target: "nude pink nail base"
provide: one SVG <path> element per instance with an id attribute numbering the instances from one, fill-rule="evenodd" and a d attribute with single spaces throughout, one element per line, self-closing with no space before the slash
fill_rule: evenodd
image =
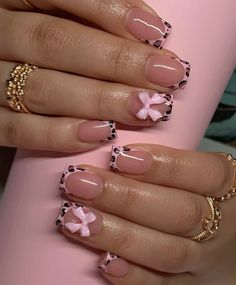
<path id="1" fill-rule="evenodd" d="M 56 221 L 57 226 L 60 228 L 64 228 L 68 230 L 72 233 L 80 232 L 79 233 L 81 237 L 87 237 L 91 236 L 90 227 L 89 229 L 89 224 L 93 223 L 97 218 L 96 217 L 88 208 L 81 204 L 76 203 L 72 202 L 64 201 L 58 217 Z"/>
<path id="2" fill-rule="evenodd" d="M 190 75 L 191 67 L 190 63 L 186 61 L 176 58 L 173 57 L 173 59 L 174 59 L 180 63 L 181 63 L 185 71 L 185 73 L 184 77 L 182 81 L 176 84 L 170 86 L 168 87 L 175 90 L 177 89 L 181 89 L 181 90 L 185 89 L 186 86 Z"/>
<path id="3" fill-rule="evenodd" d="M 86 170 L 80 167 L 72 165 L 69 165 L 68 167 L 67 165 L 63 173 L 60 181 L 59 190 L 62 192 L 66 193 L 70 193 L 67 188 L 65 183 L 67 178 L 68 178 L 68 176 L 74 173 L 81 172 L 85 172 Z"/>
<path id="4" fill-rule="evenodd" d="M 136 92 L 130 96 L 128 103 L 128 107 L 131 113 L 141 120 L 151 120 L 154 122 L 164 121 L 168 121 L 170 118 L 172 112 L 173 104 L 173 95 L 155 92 L 144 91 L 142 92 Z"/>
<path id="5" fill-rule="evenodd" d="M 106 272 L 108 267 L 111 262 L 120 258 L 119 256 L 114 254 L 110 252 L 107 252 L 104 258 L 99 265 L 98 268 L 104 271 L 105 272 Z"/>
<path id="6" fill-rule="evenodd" d="M 172 28 L 171 24 L 170 24 L 162 19 L 163 18 L 159 18 L 160 20 L 163 24 L 165 28 L 165 30 L 162 37 L 160 39 L 154 40 L 144 40 L 140 39 L 145 42 L 145 43 L 157 48 L 162 49 L 164 45 L 167 38 L 171 32 Z"/>

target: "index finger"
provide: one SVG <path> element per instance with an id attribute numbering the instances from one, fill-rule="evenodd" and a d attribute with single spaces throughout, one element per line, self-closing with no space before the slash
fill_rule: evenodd
<path id="1" fill-rule="evenodd" d="M 85 0 L 81 1 L 71 0 L 62 0 L 58 1 L 52 0 L 26 0 L 8 0 L 6 1 L 2 1 L 4 6 L 11 8 L 19 8 L 19 9 L 36 7 L 45 10 L 60 9 L 87 20 L 97 25 L 110 33 L 129 39 L 137 39 L 156 47 L 161 48 L 171 31 L 171 25 L 166 21 L 159 17 L 153 9 L 141 0 Z"/>
<path id="2" fill-rule="evenodd" d="M 163 146 L 143 144 L 137 144 L 123 147 L 117 146 L 113 147 L 112 153 L 111 166 L 112 168 L 121 173 L 130 175 L 134 178 L 146 182 L 181 189 L 196 193 L 219 198 L 227 194 L 234 183 L 235 175 L 234 168 L 231 161 L 228 160 L 226 156 L 218 153 L 209 153 L 197 152 L 186 150 L 179 150 Z"/>

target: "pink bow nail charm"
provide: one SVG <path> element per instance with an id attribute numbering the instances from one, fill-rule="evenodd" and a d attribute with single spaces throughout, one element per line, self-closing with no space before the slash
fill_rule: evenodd
<path id="1" fill-rule="evenodd" d="M 138 118 L 142 120 L 146 120 L 148 117 L 148 116 L 155 122 L 160 119 L 163 118 L 163 114 L 159 111 L 150 107 L 153 105 L 157 105 L 161 104 L 166 103 L 166 99 L 161 95 L 163 94 L 153 93 L 155 94 L 151 97 L 150 97 L 148 92 L 141 92 L 138 96 L 140 100 L 143 104 L 143 108 L 139 110 L 139 111 L 136 115 Z"/>

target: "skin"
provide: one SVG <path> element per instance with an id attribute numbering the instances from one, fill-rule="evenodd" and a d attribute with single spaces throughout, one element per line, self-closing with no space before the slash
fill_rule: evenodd
<path id="1" fill-rule="evenodd" d="M 220 204 L 223 218 L 219 229 L 213 239 L 207 242 L 198 243 L 189 239 L 191 237 L 202 232 L 202 220 L 209 216 L 209 207 L 204 196 L 209 195 L 216 198 L 228 193 L 234 182 L 235 176 L 232 165 L 222 154 L 204 153 L 173 149 L 156 145 L 138 145 L 131 146 L 144 149 L 150 153 L 153 159 L 152 167 L 144 175 L 132 176 L 122 173 L 116 173 L 86 165 L 80 166 L 99 175 L 105 185 L 102 193 L 93 200 L 82 200 L 70 194 L 66 194 L 67 198 L 85 205 L 92 209 L 103 220 L 103 225 L 100 231 L 88 238 L 82 238 L 78 232 L 73 234 L 66 229 L 61 229 L 65 235 L 79 242 L 101 250 L 113 252 L 129 262 L 129 270 L 126 276 L 118 278 L 103 272 L 104 277 L 116 285 L 130 284 L 165 285 L 220 285 L 224 284 L 231 285 L 235 284 L 235 266 L 236 258 L 235 254 L 236 234 L 235 222 L 231 219 L 236 215 L 235 198 Z"/>
<path id="2" fill-rule="evenodd" d="M 125 15 L 131 7 L 140 7 L 150 12 L 156 13 L 142 1 L 81 1 L 79 6 L 76 0 L 64 1 L 45 0 L 29 2 L 35 7 L 47 11 L 43 15 L 19 0 L 0 0 L 0 31 L 2 42 L 0 46 L 0 86 L 5 86 L 11 70 L 19 62 L 29 62 L 36 65 L 40 68 L 32 73 L 28 79 L 25 89 L 24 104 L 33 114 L 20 114 L 9 109 L 6 100 L 5 87 L 0 89 L 0 145 L 67 152 L 81 152 L 99 147 L 100 144 L 81 143 L 76 136 L 76 130 L 79 124 L 85 120 L 113 120 L 127 125 L 146 126 L 152 126 L 153 122 L 140 121 L 129 113 L 127 109 L 127 101 L 130 94 L 134 91 L 153 90 L 168 91 L 168 89 L 151 83 L 146 79 L 145 72 L 146 63 L 151 55 L 163 54 L 176 56 L 173 52 L 148 46 L 133 38 L 127 31 L 125 27 Z M 94 25 L 98 24 L 105 31 L 79 23 L 70 13 L 90 21 Z M 59 13 L 59 9 L 64 11 Z"/>

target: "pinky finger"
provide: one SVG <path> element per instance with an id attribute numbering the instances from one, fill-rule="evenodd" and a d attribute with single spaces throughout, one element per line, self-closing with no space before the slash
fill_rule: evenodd
<path id="1" fill-rule="evenodd" d="M 98 266 L 104 278 L 108 280 L 115 285 L 142 285 L 146 284 L 151 285 L 181 285 L 186 284 L 191 285 L 192 280 L 192 276 L 188 274 L 178 274 L 174 275 L 164 274 L 150 270 L 146 268 L 130 263 L 118 256 L 110 252 L 107 252 L 101 256 L 100 261 Z"/>
<path id="2" fill-rule="evenodd" d="M 100 146 L 105 142 L 116 138 L 116 133 L 115 124 L 110 121 L 87 121 L 66 117 L 50 117 L 31 114 L 18 113 L 4 107 L 0 107 L 0 145 L 20 148 L 55 151 L 66 152 L 82 152 L 94 149 Z"/>

